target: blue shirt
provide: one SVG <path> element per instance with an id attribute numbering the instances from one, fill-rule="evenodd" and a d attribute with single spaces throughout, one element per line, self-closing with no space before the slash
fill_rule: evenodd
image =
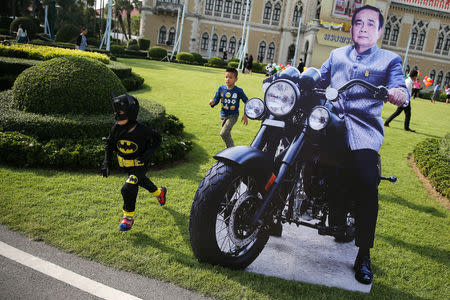
<path id="1" fill-rule="evenodd" d="M 214 103 L 213 107 L 217 105 L 220 102 L 222 106 L 220 114 L 221 117 L 226 117 L 232 115 L 239 115 L 239 104 L 241 99 L 245 103 L 249 100 L 242 89 L 236 86 L 235 85 L 232 89 L 228 89 L 226 85 L 221 85 L 218 89 L 214 97 Z"/>
<path id="2" fill-rule="evenodd" d="M 322 80 L 318 86 L 325 88 L 328 86 L 338 89 L 348 81 L 354 79 L 361 79 L 367 81 L 376 86 L 382 85 L 388 88 L 403 88 L 409 99 L 409 93 L 405 84 L 405 77 L 402 71 L 402 61 L 399 55 L 392 52 L 379 48 L 375 46 L 361 53 L 357 52 L 352 44 L 332 51 L 328 60 L 322 65 L 321 70 Z M 342 94 L 342 99 L 338 101 L 334 104 L 340 114 L 344 115 L 344 119 L 347 129 L 347 143 L 351 150 L 368 149 L 379 151 L 381 147 L 384 137 L 384 129 L 381 114 L 383 106 L 383 101 L 374 98 L 371 92 L 360 86 L 355 86 Z"/>

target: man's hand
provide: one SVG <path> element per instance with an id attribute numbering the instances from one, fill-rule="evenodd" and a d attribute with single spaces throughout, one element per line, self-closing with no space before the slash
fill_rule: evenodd
<path id="1" fill-rule="evenodd" d="M 393 104 L 397 106 L 401 106 L 408 100 L 408 96 L 404 91 L 403 89 L 399 88 L 390 88 L 388 92 L 388 101 Z"/>
<path id="2" fill-rule="evenodd" d="M 214 106 L 215 102 L 213 99 L 209 101 L 209 104 L 212 108 Z"/>
<path id="3" fill-rule="evenodd" d="M 242 118 L 242 120 L 241 120 L 244 125 L 248 125 L 248 119 L 246 115 L 244 114 Z"/>
<path id="4" fill-rule="evenodd" d="M 101 169 L 101 173 L 103 177 L 107 178 L 109 176 L 110 172 L 109 166 L 108 164 L 104 164 Z"/>

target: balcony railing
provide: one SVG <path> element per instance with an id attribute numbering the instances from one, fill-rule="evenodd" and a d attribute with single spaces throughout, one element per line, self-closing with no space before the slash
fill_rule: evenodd
<path id="1" fill-rule="evenodd" d="M 179 7 L 181 7 L 180 1 L 175 0 L 167 1 L 161 0 L 157 0 L 154 9 L 156 13 L 175 13 L 177 12 Z"/>

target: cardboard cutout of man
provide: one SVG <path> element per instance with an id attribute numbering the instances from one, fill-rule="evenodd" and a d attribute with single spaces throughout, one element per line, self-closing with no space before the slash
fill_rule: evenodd
<path id="1" fill-rule="evenodd" d="M 370 92 L 361 86 L 355 86 L 343 94 L 342 98 L 334 104 L 344 118 L 347 129 L 347 150 L 342 159 L 340 166 L 336 167 L 336 177 L 330 185 L 330 225 L 338 227 L 345 227 L 346 211 L 344 204 L 348 201 L 347 197 L 352 197 L 355 204 L 355 214 L 356 226 L 355 243 L 359 250 L 354 266 L 356 279 L 361 283 L 370 284 L 373 280 L 370 258 L 370 250 L 373 246 L 378 210 L 379 156 L 378 154 L 384 138 L 384 128 L 381 113 L 384 102 L 374 98 Z M 356 10 L 352 17 L 351 33 L 354 44 L 336 49 L 332 51 L 329 58 L 321 67 L 322 80 L 320 84 L 322 88 L 330 87 L 338 89 L 345 83 L 353 79 L 361 79 L 367 81 L 376 86 L 382 85 L 387 87 L 389 91 L 388 101 L 400 107 L 409 97 L 402 71 L 402 59 L 396 54 L 380 48 L 376 45 L 378 39 L 382 36 L 384 19 L 380 11 L 375 7 L 367 5 Z M 347 194 L 342 188 L 343 183 L 347 188 Z M 340 236 L 335 236 L 338 241 Z"/>

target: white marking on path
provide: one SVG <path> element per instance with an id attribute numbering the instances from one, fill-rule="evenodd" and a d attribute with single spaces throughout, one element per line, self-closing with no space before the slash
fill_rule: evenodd
<path id="1" fill-rule="evenodd" d="M 49 262 L 22 251 L 0 241 L 0 255 L 15 261 L 21 264 L 47 275 L 91 294 L 100 298 L 113 300 L 118 299 L 123 299 L 138 300 L 139 298 L 121 291 L 115 289 L 75 273 L 71 271 Z"/>

